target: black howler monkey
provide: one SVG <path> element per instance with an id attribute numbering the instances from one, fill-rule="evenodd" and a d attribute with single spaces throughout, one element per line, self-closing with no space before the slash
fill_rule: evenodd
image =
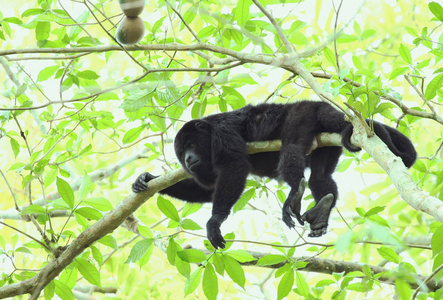
<path id="1" fill-rule="evenodd" d="M 337 196 L 337 186 L 332 177 L 343 147 L 327 147 L 318 148 L 308 153 L 317 133 L 341 133 L 343 146 L 353 152 L 362 150 L 350 143 L 353 128 L 351 124 L 344 120 L 344 114 L 326 103 L 314 101 L 301 101 L 289 104 L 263 104 L 255 106 L 249 105 L 234 111 L 212 115 L 204 118 L 187 122 L 177 133 L 174 144 L 177 157 L 185 170 L 193 176 L 159 192 L 185 201 L 194 202 L 213 202 L 212 215 L 207 224 L 207 237 L 215 248 L 224 248 L 225 241 L 221 234 L 220 227 L 230 213 L 231 209 L 243 192 L 247 176 L 250 173 L 265 177 L 275 178 L 283 180 L 292 188 L 283 206 L 282 215 L 284 223 L 291 228 L 295 227 L 294 216 L 302 226 L 306 220 L 312 228 L 309 236 L 316 237 L 325 234 L 330 213 L 336 202 Z M 374 132 L 380 137 L 393 153 L 401 158 L 407 167 L 412 166 L 416 159 L 416 152 L 410 140 L 397 130 L 374 121 Z M 247 154 L 246 142 L 272 140 L 279 139 L 283 142 L 280 152 Z M 308 183 L 316 205 L 301 216 L 301 201 L 305 187 L 304 170 L 307 166 L 312 170 Z M 156 177 L 148 173 L 142 173 L 131 187 L 136 193 L 147 189 L 147 182 Z"/>

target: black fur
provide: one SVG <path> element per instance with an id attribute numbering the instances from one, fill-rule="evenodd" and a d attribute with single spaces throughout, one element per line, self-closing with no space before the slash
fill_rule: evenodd
<path id="1" fill-rule="evenodd" d="M 292 188 L 283 206 L 282 217 L 285 224 L 291 228 L 295 227 L 294 216 L 302 226 L 306 220 L 311 228 L 310 236 L 320 236 L 326 233 L 330 213 L 337 199 L 337 186 L 332 177 L 343 147 L 328 147 L 318 148 L 308 154 L 316 134 L 324 132 L 341 133 L 343 146 L 350 151 L 357 151 L 361 149 L 351 144 L 352 125 L 344 120 L 344 115 L 325 102 L 303 101 L 289 104 L 263 104 L 256 106 L 247 106 L 235 111 L 212 115 L 201 119 L 188 122 L 178 132 L 174 143 L 177 156 L 183 167 L 192 177 L 159 192 L 185 201 L 194 202 L 213 202 L 212 216 L 207 223 L 207 237 L 215 248 L 224 248 L 225 241 L 220 233 L 220 225 L 228 216 L 232 207 L 241 195 L 244 189 L 247 176 L 250 173 L 265 177 L 282 179 Z M 384 141 L 392 152 L 401 157 L 407 167 L 411 167 L 416 158 L 416 152 L 410 140 L 398 131 L 381 123 L 373 122 L 375 133 Z M 282 147 L 280 152 L 247 154 L 246 142 L 273 140 L 281 139 Z M 315 207 L 301 215 L 301 201 L 305 187 L 304 170 L 307 166 L 312 170 L 308 183 L 316 203 Z M 134 193 L 147 189 L 147 182 L 155 177 L 148 173 L 143 173 L 132 186 Z"/>

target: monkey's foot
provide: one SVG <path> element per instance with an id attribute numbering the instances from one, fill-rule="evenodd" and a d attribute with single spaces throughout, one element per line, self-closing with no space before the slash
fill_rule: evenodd
<path id="1" fill-rule="evenodd" d="M 291 229 L 295 227 L 295 223 L 291 217 L 295 217 L 301 225 L 305 225 L 303 221 L 300 214 L 301 206 L 301 202 L 306 185 L 306 181 L 304 177 L 300 181 L 297 191 L 292 188 L 283 206 L 282 211 L 282 219 L 287 226 Z"/>
<path id="2" fill-rule="evenodd" d="M 333 194 L 330 193 L 321 198 L 318 203 L 316 203 L 315 207 L 304 213 L 301 217 L 302 220 L 307 221 L 310 225 L 311 232 L 307 235 L 310 237 L 319 237 L 323 235 L 327 232 L 328 223 L 330 212 L 335 202 L 335 198 Z"/>

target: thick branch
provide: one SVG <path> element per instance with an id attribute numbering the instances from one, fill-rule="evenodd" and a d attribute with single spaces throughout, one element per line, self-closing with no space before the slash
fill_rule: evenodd
<path id="1" fill-rule="evenodd" d="M 415 209 L 422 211 L 432 216 L 438 221 L 443 222 L 443 202 L 437 198 L 433 197 L 419 189 L 412 179 L 407 169 L 400 158 L 394 155 L 387 147 L 380 138 L 375 135 L 369 138 L 366 133 L 364 128 L 358 120 L 352 122 L 354 127 L 354 133 L 352 137 L 353 144 L 362 146 L 368 153 L 387 173 L 401 197 L 404 200 Z"/>
<path id="2" fill-rule="evenodd" d="M 302 261 L 310 263 L 306 267 L 298 269 L 299 271 L 303 271 L 327 274 L 340 273 L 344 272 L 345 274 L 356 271 L 361 271 L 364 264 L 323 258 L 319 257 L 295 257 L 295 261 Z M 382 274 L 378 279 L 381 282 L 392 285 L 395 284 L 395 272 L 379 266 L 368 265 L 371 270 L 373 275 Z M 418 274 L 414 274 L 409 278 L 418 277 L 418 281 L 409 280 L 408 283 L 414 289 L 418 287 L 417 281 L 422 282 L 424 282 L 427 278 L 426 276 Z M 257 261 L 269 253 L 253 252 L 248 252 L 254 256 L 257 260 L 240 264 L 247 265 L 256 265 Z M 443 287 L 443 279 L 438 282 L 428 282 L 427 286 L 430 291 L 435 291 Z M 277 269 L 281 267 L 287 263 L 287 261 L 275 265 L 267 266 L 265 267 Z M 403 275 L 402 278 L 406 278 Z"/>
<path id="3" fill-rule="evenodd" d="M 129 216 L 158 191 L 163 189 L 189 176 L 181 169 L 171 172 L 162 177 L 152 180 L 149 185 L 151 189 L 142 193 L 130 195 L 121 202 L 114 209 L 109 212 L 101 219 L 81 233 L 66 249 L 59 257 L 54 259 L 44 266 L 37 275 L 30 279 L 24 281 L 20 283 L 14 284 L 0 288 L 0 298 L 13 297 L 21 294 L 32 293 L 36 286 L 45 286 L 50 282 L 80 254 L 88 247 L 101 238 L 115 230 Z"/>

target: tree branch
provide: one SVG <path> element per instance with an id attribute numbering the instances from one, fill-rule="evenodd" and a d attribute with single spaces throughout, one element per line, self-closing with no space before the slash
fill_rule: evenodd
<path id="1" fill-rule="evenodd" d="M 443 124 L 443 117 L 439 116 L 438 114 L 421 111 L 412 109 L 406 106 L 402 101 L 397 99 L 392 96 L 387 94 L 385 95 L 379 95 L 378 91 L 373 91 L 376 95 L 393 103 L 399 107 L 405 115 L 406 114 L 416 116 L 422 118 L 432 119 L 441 124 Z M 333 75 L 328 73 L 320 72 L 314 72 L 310 73 L 316 78 L 331 79 Z M 363 85 L 346 77 L 342 79 L 348 83 L 355 87 L 359 87 L 363 86 Z"/>
<path id="2" fill-rule="evenodd" d="M 443 202 L 437 198 L 433 197 L 419 189 L 412 179 L 407 169 L 400 158 L 394 155 L 387 147 L 380 138 L 375 135 L 368 137 L 363 126 L 360 122 L 352 122 L 354 127 L 354 133 L 351 139 L 352 143 L 363 147 L 367 152 L 387 173 L 401 197 L 404 200 L 415 209 L 426 213 L 432 216 L 438 221 L 443 222 Z"/>
<path id="3" fill-rule="evenodd" d="M 313 272 L 325 274 L 342 273 L 347 274 L 356 271 L 362 271 L 362 269 L 365 264 L 335 260 L 318 257 L 305 257 L 295 257 L 294 260 L 301 262 L 309 262 L 306 267 L 297 269 L 300 271 Z M 394 271 L 382 267 L 370 265 L 366 265 L 370 268 L 373 275 L 382 274 L 381 276 L 376 279 L 386 284 L 394 285 L 396 276 Z M 435 283 L 427 281 L 426 282 L 427 276 L 416 274 L 410 277 L 418 277 L 419 279 L 416 281 L 410 279 L 406 279 L 402 276 L 403 279 L 407 281 L 412 288 L 419 288 L 417 282 L 418 281 L 425 282 L 430 291 L 435 291 L 443 287 L 443 279 Z M 239 264 L 256 266 L 257 261 L 261 258 L 269 254 L 270 253 L 253 252 L 247 251 L 258 260 L 244 263 L 240 262 Z M 273 265 L 265 266 L 268 268 L 277 269 L 285 265 L 288 261 Z"/>
<path id="4" fill-rule="evenodd" d="M 121 160 L 115 164 L 109 167 L 97 170 L 89 174 L 92 182 L 98 181 L 108 177 L 112 175 L 123 167 L 144 156 L 147 151 L 147 148 L 140 153 L 135 154 L 125 158 Z M 14 209 L 4 210 L 6 211 L 0 211 L 0 219 L 12 219 L 30 221 L 26 215 L 18 215 L 17 211 L 14 207 Z M 49 200 L 52 201 L 60 198 L 60 194 L 58 192 L 54 192 L 49 194 L 44 198 L 33 201 L 33 204 L 42 206 L 47 204 Z M 77 191 L 80 187 L 83 178 L 79 178 L 70 184 L 73 191 Z M 61 212 L 55 211 L 51 213 L 55 216 L 62 216 Z M 24 209 L 27 206 L 21 206 L 20 210 Z"/>

